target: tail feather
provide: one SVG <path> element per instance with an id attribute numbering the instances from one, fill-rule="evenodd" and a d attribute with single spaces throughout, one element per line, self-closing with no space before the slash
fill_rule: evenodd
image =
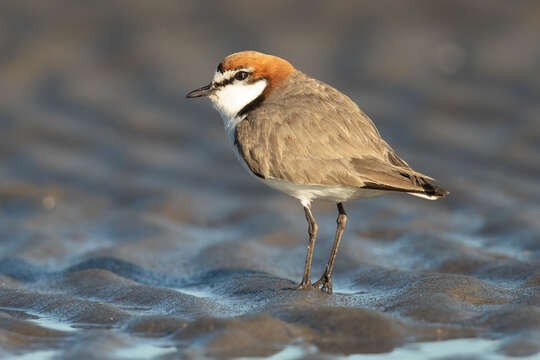
<path id="1" fill-rule="evenodd" d="M 390 150 L 387 155 L 389 163 L 401 168 L 400 175 L 410 180 L 413 185 L 417 187 L 421 187 L 423 190 L 408 192 L 411 195 L 431 200 L 436 200 L 449 194 L 449 192 L 443 188 L 433 183 L 434 179 L 430 177 L 415 171 L 402 159 L 392 150 Z"/>
<path id="2" fill-rule="evenodd" d="M 412 179 L 410 180 L 416 183 L 424 189 L 420 192 L 407 192 L 411 195 L 431 200 L 435 200 L 443 197 L 449 194 L 449 191 L 421 177 L 415 177 L 416 179 Z"/>
<path id="3" fill-rule="evenodd" d="M 449 194 L 449 192 L 436 184 L 435 180 L 410 168 L 403 160 L 393 153 L 391 153 L 392 156 L 386 161 L 369 156 L 351 159 L 351 164 L 358 174 L 358 178 L 362 181 L 362 188 L 378 190 L 404 192 L 416 196 L 432 200 L 440 198 Z"/>
<path id="4" fill-rule="evenodd" d="M 432 196 L 421 193 L 413 193 L 409 192 L 408 194 L 414 196 L 425 199 L 430 200 L 436 200 L 440 198 L 439 196 Z"/>

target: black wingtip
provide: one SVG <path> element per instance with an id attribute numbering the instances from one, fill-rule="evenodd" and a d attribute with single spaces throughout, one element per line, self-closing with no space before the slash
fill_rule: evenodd
<path id="1" fill-rule="evenodd" d="M 443 197 L 449 195 L 449 191 L 435 184 L 429 182 L 422 178 L 423 181 L 422 186 L 426 195 L 439 197 Z"/>

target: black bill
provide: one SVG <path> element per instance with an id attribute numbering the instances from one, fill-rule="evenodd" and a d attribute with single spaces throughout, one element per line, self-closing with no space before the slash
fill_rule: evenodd
<path id="1" fill-rule="evenodd" d="M 213 90 L 211 87 L 211 84 L 207 85 L 198 89 L 194 90 L 190 92 L 185 96 L 188 98 L 193 98 L 198 97 L 207 96 L 211 94 Z"/>

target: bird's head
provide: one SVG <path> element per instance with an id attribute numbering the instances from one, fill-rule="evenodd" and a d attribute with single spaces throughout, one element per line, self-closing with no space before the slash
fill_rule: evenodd
<path id="1" fill-rule="evenodd" d="M 205 96 L 209 97 L 220 112 L 229 117 L 236 116 L 251 103 L 255 101 L 261 101 L 267 96 L 284 80 L 295 70 L 293 66 L 285 60 L 278 57 L 254 51 L 244 51 L 227 56 L 218 66 L 211 83 L 187 94 L 186 97 L 191 98 Z"/>

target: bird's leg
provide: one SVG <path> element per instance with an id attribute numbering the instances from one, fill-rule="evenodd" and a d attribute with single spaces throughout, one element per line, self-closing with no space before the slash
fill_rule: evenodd
<path id="1" fill-rule="evenodd" d="M 308 289 L 312 287 L 310 277 L 311 266 L 314 248 L 316 240 L 318 229 L 318 224 L 313 216 L 309 207 L 305 206 L 304 207 L 305 214 L 308 225 L 309 243 L 304 272 L 301 283 L 297 287 L 297 289 Z"/>
<path id="2" fill-rule="evenodd" d="M 339 214 L 337 220 L 337 228 L 332 250 L 329 260 L 324 273 L 318 281 L 313 284 L 314 287 L 318 287 L 321 286 L 321 291 L 329 293 L 327 294 L 332 294 L 332 282 L 331 278 L 334 264 L 340 243 L 342 237 L 347 223 L 347 215 L 345 211 L 342 203 L 338 203 L 337 206 Z"/>

